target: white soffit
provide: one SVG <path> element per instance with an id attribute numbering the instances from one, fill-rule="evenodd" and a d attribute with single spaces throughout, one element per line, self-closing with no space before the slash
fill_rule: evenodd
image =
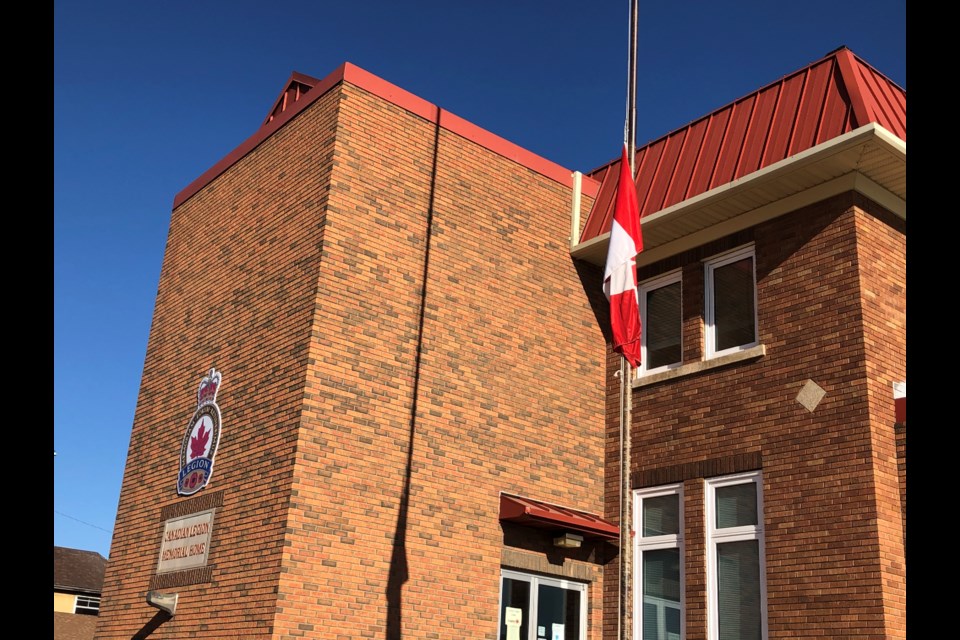
<path id="1" fill-rule="evenodd" d="M 703 244 L 841 193 L 852 190 L 859 192 L 906 220 L 906 143 L 879 125 L 871 123 L 753 173 L 643 218 L 642 225 L 644 251 L 639 254 L 637 264 L 642 266 Z M 602 266 L 605 261 L 609 232 L 571 248 L 572 257 Z"/>

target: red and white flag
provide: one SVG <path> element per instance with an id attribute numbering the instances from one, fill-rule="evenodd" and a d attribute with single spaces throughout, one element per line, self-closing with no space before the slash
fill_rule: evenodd
<path id="1" fill-rule="evenodd" d="M 634 368 L 639 367 L 641 360 L 641 325 L 637 293 L 636 256 L 643 248 L 636 190 L 628 158 L 627 149 L 624 144 L 612 226 L 610 234 L 603 286 L 604 292 L 609 301 L 614 351 L 621 354 Z"/>

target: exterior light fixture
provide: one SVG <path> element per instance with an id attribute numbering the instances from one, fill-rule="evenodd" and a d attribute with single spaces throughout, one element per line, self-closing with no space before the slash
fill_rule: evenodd
<path id="1" fill-rule="evenodd" d="M 562 548 L 578 548 L 581 546 L 584 536 L 568 532 L 564 532 L 561 536 L 554 538 L 553 542 L 554 546 Z"/>
<path id="2" fill-rule="evenodd" d="M 178 598 L 178 593 L 165 594 L 155 591 L 149 591 L 146 595 L 146 600 L 148 604 L 166 613 L 171 617 L 175 614 Z"/>

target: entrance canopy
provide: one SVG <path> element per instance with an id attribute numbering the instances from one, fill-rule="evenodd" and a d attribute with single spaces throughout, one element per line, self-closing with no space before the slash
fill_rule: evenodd
<path id="1" fill-rule="evenodd" d="M 619 527 L 593 514 L 519 496 L 502 493 L 500 497 L 500 520 L 542 529 L 575 531 L 587 538 L 619 539 Z"/>

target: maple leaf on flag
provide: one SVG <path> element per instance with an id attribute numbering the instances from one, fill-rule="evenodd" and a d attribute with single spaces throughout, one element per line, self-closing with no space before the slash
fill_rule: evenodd
<path id="1" fill-rule="evenodd" d="M 201 423 L 201 428 L 198 432 L 197 435 L 192 437 L 190 442 L 191 448 L 191 460 L 197 458 L 201 457 L 204 455 L 211 431 L 208 428 L 206 431 Z"/>

